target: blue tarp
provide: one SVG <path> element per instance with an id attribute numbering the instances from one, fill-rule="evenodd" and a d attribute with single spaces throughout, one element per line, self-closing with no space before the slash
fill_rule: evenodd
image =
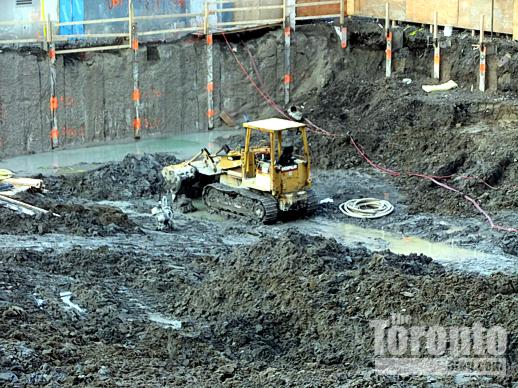
<path id="1" fill-rule="evenodd" d="M 59 0 L 60 18 L 60 22 L 84 21 L 84 0 Z M 60 26 L 60 35 L 69 35 L 84 34 L 84 24 L 68 26 Z"/>

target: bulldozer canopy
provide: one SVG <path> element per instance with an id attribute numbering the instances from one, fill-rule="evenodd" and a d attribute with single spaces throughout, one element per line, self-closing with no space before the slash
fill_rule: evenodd
<path id="1" fill-rule="evenodd" d="M 269 119 L 261 120 L 245 123 L 242 125 L 246 128 L 248 128 L 268 132 L 276 132 L 286 130 L 296 129 L 301 128 L 306 126 L 306 124 L 284 119 L 274 118 Z"/>

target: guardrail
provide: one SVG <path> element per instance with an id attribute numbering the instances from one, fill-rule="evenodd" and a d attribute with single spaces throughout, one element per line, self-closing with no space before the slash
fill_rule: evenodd
<path id="1" fill-rule="evenodd" d="M 166 39 L 180 33 L 197 33 L 206 34 L 210 32 L 257 26 L 282 24 L 290 14 L 295 16 L 292 22 L 325 19 L 340 19 L 340 25 L 344 24 L 345 15 L 354 15 L 377 18 L 385 18 L 385 8 L 389 6 L 391 20 L 434 24 L 434 15 L 438 13 L 439 24 L 472 29 L 479 29 L 479 13 L 487 11 L 485 30 L 506 33 L 514 33 L 514 38 L 518 40 L 518 0 L 499 2 L 487 9 L 487 3 L 480 9 L 474 4 L 468 17 L 460 11 L 475 0 L 461 0 L 447 1 L 445 6 L 431 2 L 423 9 L 414 4 L 417 0 L 367 0 L 283 0 L 271 1 L 269 5 L 257 0 L 213 0 L 205 1 L 205 12 L 200 12 L 148 15 L 134 15 L 132 1 L 128 1 L 128 16 L 116 18 L 76 21 L 69 22 L 22 20 L 0 21 L 0 27 L 36 26 L 36 36 L 10 39 L 0 39 L 0 45 L 17 45 L 46 44 L 50 41 L 59 44 L 68 42 L 81 46 L 91 46 L 103 39 L 103 45 L 95 47 L 79 47 L 72 49 L 57 50 L 57 54 L 62 53 L 129 48 L 131 44 L 132 24 L 147 23 L 145 28 L 139 28 L 138 37 L 161 36 Z M 67 34 L 60 34 L 60 27 L 102 25 L 106 30 L 121 23 L 127 24 L 122 32 L 90 32 Z M 152 23 L 167 21 L 181 24 L 172 28 L 153 28 Z M 106 45 L 106 40 L 121 40 L 127 40 L 127 44 Z M 223 15 L 234 14 L 234 21 L 223 21 Z M 470 20 L 476 18 L 476 23 Z M 499 18 L 497 22 L 495 15 Z"/>

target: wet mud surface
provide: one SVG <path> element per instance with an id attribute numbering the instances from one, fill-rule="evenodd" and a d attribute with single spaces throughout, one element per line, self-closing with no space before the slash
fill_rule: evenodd
<path id="1" fill-rule="evenodd" d="M 209 215 L 195 200 L 195 213 L 176 213 L 175 230 L 168 233 L 155 232 L 149 210 L 156 202 L 162 188 L 152 171 L 120 182 L 121 187 L 133 179 L 137 188 L 144 178 L 150 186 L 130 201 L 121 200 L 120 191 L 109 191 L 112 181 L 107 174 L 129 164 L 134 172 L 142 171 L 158 158 L 152 155 L 136 159 L 129 155 L 122 163 L 106 166 L 87 176 L 48 177 L 48 194 L 26 194 L 19 198 L 62 214 L 62 219 L 22 218 L 12 211 L 1 230 L 3 243 L 0 249 L 0 308 L 2 337 L 0 343 L 0 378 L 5 385 L 109 386 L 113 385 L 280 386 L 411 386 L 449 386 L 462 381 L 472 386 L 491 383 L 506 387 L 518 379 L 514 370 L 501 377 L 382 376 L 374 371 L 374 338 L 370 320 L 390 318 L 391 314 L 406 313 L 419 325 L 469 326 L 478 321 L 485 326 L 501 325 L 510 333 L 506 360 L 510 366 L 517 362 L 518 275 L 507 267 L 496 265 L 486 276 L 485 266 L 441 265 L 438 261 L 419 254 L 400 255 L 384 250 L 373 252 L 367 244 L 350 244 L 336 236 L 345 217 L 335 209 L 340 201 L 369 194 L 390 199 L 397 207 L 394 215 L 372 223 L 357 221 L 354 225 L 416 234 L 439 242 L 451 237 L 452 220 L 431 215 L 409 216 L 405 198 L 395 183 L 357 169 L 315 171 L 315 187 L 320 198 L 333 198 L 335 203 L 322 205 L 314 218 L 271 225 L 244 225 L 237 220 Z M 472 226 L 452 232 L 462 242 L 469 243 L 469 235 L 488 232 L 482 223 L 470 219 Z M 88 182 L 97 201 L 74 194 L 76 182 Z M 480 247 L 492 245 L 492 237 L 489 233 Z"/>
<path id="2" fill-rule="evenodd" d="M 10 375 L 2 374 L 3 381 L 20 384 L 101 385 L 297 385 L 327 386 L 340 384 L 382 386 L 391 383 L 404 386 L 435 381 L 425 377 L 406 378 L 384 377 L 373 373 L 373 333 L 368 320 L 390 317 L 390 313 L 406 312 L 422 325 L 470 325 L 478 321 L 486 325 L 499 325 L 516 334 L 516 276 L 497 274 L 488 277 L 450 272 L 426 257 L 414 255 L 403 257 L 387 252 L 373 254 L 365 249 L 349 249 L 331 239 L 304 236 L 293 229 L 278 237 L 262 237 L 253 245 L 221 246 L 219 250 L 192 252 L 178 244 L 160 252 L 151 247 L 148 255 L 108 247 L 92 249 L 78 247 L 62 252 L 53 248 L 39 252 L 23 249 L 0 252 L 2 333 L 0 367 Z M 472 383 L 493 382 L 506 386 L 518 376 L 511 374 L 501 379 L 475 378 Z M 507 361 L 517 362 L 517 337 L 511 334 Z M 441 382 L 448 385 L 454 380 L 445 377 Z M 71 295 L 67 303 L 62 295 Z"/>
<path id="3" fill-rule="evenodd" d="M 515 233 L 502 233 L 491 229 L 480 214 L 460 196 L 412 176 L 391 177 L 371 169 L 355 152 L 345 135 L 351 134 L 374 161 L 401 172 L 417 172 L 450 177 L 444 181 L 476 199 L 502 224 L 517 225 L 516 108 L 513 61 L 501 65 L 497 76 L 488 82 L 499 87 L 485 95 L 470 92 L 477 65 L 470 38 L 460 38 L 449 52 L 442 76 L 460 82 L 459 90 L 426 96 L 420 86 L 431 81 L 426 76 L 433 58 L 424 33 L 406 34 L 406 48 L 395 52 L 395 74 L 391 80 L 370 76 L 383 70 L 384 42 L 376 25 L 351 34 L 351 51 L 346 58 L 335 53 L 329 61 L 315 61 L 303 52 L 304 39 L 337 43 L 323 35 L 299 34 L 295 63 L 309 82 L 294 90 L 294 102 L 305 106 L 307 116 L 316 123 L 339 137 L 311 136 L 315 189 L 320 199 L 334 200 L 321 205 L 314 217 L 267 226 L 250 224 L 210 214 L 196 201 L 194 213 L 175 212 L 175 229 L 167 233 L 155 231 L 150 211 L 165 188 L 159 174 L 163 165 L 177 161 L 171 154 L 129 155 L 121 162 L 104 165 L 86 173 L 45 177 L 47 194 L 26 194 L 18 198 L 62 216 L 26 217 L 0 207 L 0 385 L 81 386 L 384 386 L 512 386 L 517 384 L 518 334 L 518 239 Z M 389 319 L 394 314 L 408 314 L 416 326 L 469 326 L 479 322 L 485 327 L 499 325 L 509 333 L 505 358 L 509 368 L 506 376 L 384 376 L 375 372 L 374 338 L 370 320 Z M 395 212 L 386 218 L 371 221 L 346 219 L 338 210 L 338 203 L 360 197 L 384 198 L 395 204 Z M 417 238 L 423 240 L 398 254 L 394 240 L 410 241 Z M 515 47 L 506 43 L 501 48 L 517 56 Z M 269 46 L 257 45 L 251 51 L 263 54 Z M 242 141 L 235 137 L 224 141 L 234 146 Z M 430 256 L 423 255 L 423 243 L 429 247 Z M 464 249 L 446 251 L 445 244 Z M 413 79 L 409 86 L 400 81 L 405 77 Z"/>

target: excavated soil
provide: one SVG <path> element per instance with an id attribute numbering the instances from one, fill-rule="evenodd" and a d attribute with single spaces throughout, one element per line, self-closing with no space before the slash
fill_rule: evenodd
<path id="1" fill-rule="evenodd" d="M 18 198 L 62 216 L 27 217 L 0 207 L 0 234 L 11 243 L 0 250 L 0 385 L 15 386 L 297 386 L 396 387 L 419 386 L 511 386 L 517 383 L 518 339 L 518 277 L 511 272 L 481 276 L 471 267 L 456 272 L 423 255 L 399 255 L 386 251 L 374 253 L 357 245 L 345 246 L 330 238 L 311 237 L 301 232 L 308 224 L 293 222 L 271 226 L 251 225 L 198 213 L 176 216 L 174 230 L 167 233 L 151 231 L 149 211 L 164 190 L 160 169 L 178 159 L 166 154 L 129 155 L 120 163 L 110 163 L 86 173 L 45 178 L 47 194 L 26 193 Z M 314 63 L 305 58 L 304 41 L 296 42 L 295 62 L 311 82 L 294 89 L 294 102 L 304 106 L 309 119 L 338 136 L 311 135 L 317 194 L 338 200 L 319 209 L 317 220 L 336 222 L 341 217 L 336 202 L 359 196 L 385 196 L 397 205 L 394 215 L 376 224 L 358 221 L 358 225 L 418 234 L 442 241 L 450 235 L 472 244 L 484 239 L 517 256 L 517 235 L 482 236 L 483 227 L 471 218 L 459 233 L 448 234 L 452 223 L 407 214 L 427 212 L 469 216 L 474 211 L 458 196 L 415 177 L 399 176 L 390 187 L 380 175 L 365 176 L 366 163 L 353 150 L 347 136 L 352 135 L 374 161 L 398 171 L 454 176 L 446 181 L 482 202 L 484 207 L 513 219 L 518 203 L 515 181 L 518 175 L 515 95 L 515 61 L 502 62 L 497 73 L 489 76 L 489 87 L 499 86 L 485 95 L 470 90 L 476 79 L 476 57 L 470 36 L 455 37 L 445 56 L 443 77 L 459 81 L 460 89 L 428 96 L 420 89 L 433 58 L 426 31 L 411 26 L 404 33 L 405 48 L 395 48 L 395 76 L 390 80 L 383 79 L 384 45 L 381 29 L 375 24 L 351 28 L 351 50 Z M 382 376 L 373 370 L 375 360 L 371 319 L 389 319 L 393 313 L 409 315 L 416 326 L 469 326 L 479 322 L 486 327 L 500 325 L 509 333 L 506 356 L 509 371 L 505 377 L 469 376 Z M 301 33 L 298 39 L 321 39 L 330 45 L 339 43 L 330 26 L 301 27 L 301 31 L 317 27 L 319 34 Z M 515 46 L 505 43 L 500 48 L 514 58 L 518 55 Z M 232 146 L 243 143 L 241 137 L 229 140 Z M 192 203 L 184 200 L 181 207 L 191 211 Z M 411 77 L 410 85 L 400 81 Z"/>
<path id="2" fill-rule="evenodd" d="M 448 272 L 424 256 L 401 257 L 387 252 L 373 254 L 364 249 L 347 249 L 332 240 L 309 237 L 290 231 L 280 238 L 263 238 L 254 245 L 234 248 L 215 254 L 186 255 L 180 246 L 171 247 L 169 254 L 144 256 L 105 248 L 93 250 L 77 248 L 64 254 L 51 250 L 36 253 L 24 250 L 0 253 L 0 306 L 2 333 L 0 368 L 10 372 L 0 374 L 5 383 L 106 386 L 115 385 L 280 386 L 327 386 L 344 384 L 348 386 L 424 385 L 434 382 L 434 378 L 420 377 L 402 378 L 377 376 L 373 371 L 373 333 L 368 320 L 389 318 L 391 313 L 405 312 L 422 325 L 470 325 L 477 321 L 487 326 L 498 324 L 510 331 L 508 362 L 515 363 L 518 358 L 516 277 L 501 275 L 486 277 Z M 507 385 L 518 378 L 515 370 L 505 378 L 493 379 L 482 377 L 467 380 L 474 386 L 491 382 Z M 68 290 L 80 310 L 66 306 L 58 295 Z M 449 385 L 459 376 L 436 381 Z M 157 315 L 163 319 L 156 322 L 151 319 Z"/>
<path id="3" fill-rule="evenodd" d="M 54 195 L 58 197 L 79 197 L 91 200 L 126 200 L 159 195 L 163 189 L 161 171 L 164 166 L 177 163 L 178 159 L 173 155 L 161 153 L 153 154 L 128 154 L 121 162 L 106 164 L 87 173 L 45 178 L 46 188 L 50 191 L 50 195 Z"/>
<path id="4" fill-rule="evenodd" d="M 311 142 L 315 164 L 323 168 L 348 168 L 368 165 L 349 143 L 348 134 L 365 150 L 370 159 L 384 167 L 403 173 L 420 173 L 435 176 L 453 176 L 447 183 L 481 201 L 487 210 L 517 209 L 518 205 L 517 185 L 518 167 L 516 152 L 518 137 L 515 132 L 516 122 L 509 119 L 505 112 L 518 111 L 518 106 L 503 104 L 486 108 L 486 104 L 479 101 L 480 97 L 461 90 L 450 92 L 446 95 L 424 96 L 417 86 L 407 86 L 397 81 L 381 80 L 355 87 L 353 82 L 345 81 L 324 91 L 315 98 L 319 107 L 327 107 L 326 111 L 315 107 L 312 121 L 340 136 L 336 138 L 313 135 Z M 473 215 L 473 207 L 457 196 L 426 181 L 406 176 L 398 179 L 400 185 L 408 194 L 408 202 L 413 212 L 438 212 L 444 214 Z"/>
<path id="5" fill-rule="evenodd" d="M 0 207 L 0 234 L 38 234 L 59 233 L 84 236 L 106 236 L 121 233 L 139 233 L 139 228 L 127 215 L 117 208 L 92 203 L 86 204 L 73 203 L 62 201 L 56 201 L 40 194 L 25 193 L 16 198 L 49 211 L 49 213 L 32 216 L 16 213 L 9 209 Z"/>

